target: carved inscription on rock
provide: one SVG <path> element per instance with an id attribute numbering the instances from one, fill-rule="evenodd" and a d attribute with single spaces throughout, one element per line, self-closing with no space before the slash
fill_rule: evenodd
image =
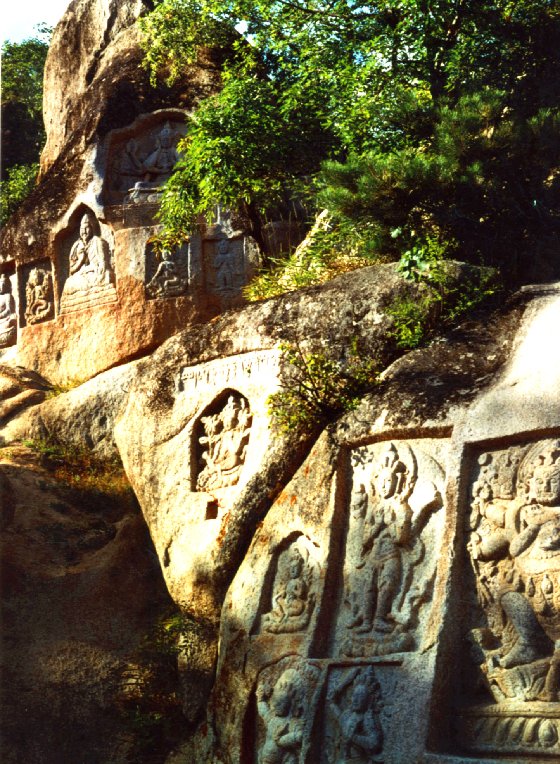
<path id="1" fill-rule="evenodd" d="M 268 610 L 261 616 L 261 631 L 272 634 L 293 634 L 306 630 L 316 604 L 316 587 L 319 567 L 301 536 L 278 553 L 273 563 L 276 567 L 271 596 L 267 604 Z"/>
<path id="2" fill-rule="evenodd" d="M 54 299 L 52 275 L 50 264 L 32 267 L 27 276 L 25 286 L 25 307 L 24 316 L 27 324 L 37 324 L 50 319 L 54 317 Z"/>
<path id="3" fill-rule="evenodd" d="M 8 347 L 16 343 L 17 335 L 17 320 L 15 300 L 12 291 L 12 284 L 9 276 L 5 273 L 0 273 L 0 348 Z"/>
<path id="4" fill-rule="evenodd" d="M 250 435 L 252 419 L 248 400 L 238 392 L 231 390 L 212 404 L 201 417 L 195 432 L 198 443 L 199 458 L 197 467 L 196 490 L 209 492 L 235 485 L 238 481 L 245 461 L 245 457 Z"/>
<path id="5" fill-rule="evenodd" d="M 463 716 L 462 743 L 475 750 L 491 750 L 530 754 L 536 752 L 560 755 L 559 699 L 560 681 L 560 516 L 560 439 L 550 439 L 531 444 L 484 452 L 478 455 L 471 485 L 467 550 L 474 578 L 472 614 L 466 625 L 474 663 L 478 665 L 478 674 L 467 668 L 465 679 L 473 705 Z"/>
<path id="6" fill-rule="evenodd" d="M 116 291 L 114 285 L 114 273 L 109 245 L 105 239 L 95 233 L 97 229 L 97 222 L 94 215 L 88 212 L 82 216 L 80 223 L 79 236 L 72 246 L 69 254 L 68 275 L 64 283 L 60 304 L 62 313 L 69 312 L 92 305 L 115 301 L 116 297 Z"/>
<path id="7" fill-rule="evenodd" d="M 415 650 L 419 641 L 418 629 L 421 612 L 428 609 L 435 576 L 438 544 L 436 529 L 441 523 L 435 517 L 442 507 L 443 472 L 439 464 L 418 445 L 397 441 L 376 444 L 358 449 L 352 453 L 353 469 L 343 574 L 344 599 L 337 622 L 335 640 L 342 654 L 357 657 Z"/>

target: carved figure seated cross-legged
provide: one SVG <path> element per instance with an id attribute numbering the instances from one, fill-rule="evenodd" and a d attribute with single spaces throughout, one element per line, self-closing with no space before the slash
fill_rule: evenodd
<path id="1" fill-rule="evenodd" d="M 94 235 L 94 227 L 93 216 L 87 212 L 81 219 L 80 228 L 80 237 L 72 246 L 69 258 L 69 275 L 65 283 L 62 297 L 78 293 L 86 293 L 96 287 L 110 284 L 112 279 L 109 250 L 107 244 L 100 236 Z"/>
<path id="2" fill-rule="evenodd" d="M 17 322 L 15 301 L 11 289 L 11 283 L 9 277 L 3 273 L 0 276 L 0 347 L 7 347 L 15 342 L 17 329 Z"/>

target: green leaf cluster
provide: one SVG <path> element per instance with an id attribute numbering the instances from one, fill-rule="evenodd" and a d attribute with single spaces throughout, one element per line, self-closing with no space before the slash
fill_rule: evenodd
<path id="1" fill-rule="evenodd" d="M 307 435 L 343 413 L 355 409 L 364 393 L 372 389 L 377 384 L 379 376 L 379 365 L 376 359 L 362 356 L 354 339 L 344 360 L 336 360 L 322 352 L 303 352 L 299 345 L 287 343 L 280 346 L 285 372 L 280 391 L 269 396 L 268 404 L 274 427 L 283 432 L 292 431 Z"/>
<path id="2" fill-rule="evenodd" d="M 5 179 L 0 181 L 0 226 L 3 226 L 9 218 L 31 191 L 35 183 L 39 168 L 38 162 L 28 165 L 15 165 L 9 168 L 6 173 Z"/>

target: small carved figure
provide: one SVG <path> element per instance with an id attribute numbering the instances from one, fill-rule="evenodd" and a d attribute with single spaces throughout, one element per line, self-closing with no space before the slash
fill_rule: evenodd
<path id="1" fill-rule="evenodd" d="M 204 449 L 201 458 L 203 467 L 198 476 L 197 483 L 197 490 L 211 490 L 233 485 L 237 482 L 243 465 L 250 433 L 252 418 L 249 411 L 248 402 L 242 395 L 230 395 L 225 406 L 218 413 L 202 417 L 201 421 L 204 427 L 204 435 L 198 439 Z"/>
<path id="2" fill-rule="evenodd" d="M 334 717 L 338 731 L 334 754 L 333 764 L 367 764 L 383 761 L 379 756 L 383 747 L 383 733 L 379 719 L 380 703 L 380 686 L 376 679 L 373 667 L 362 669 L 356 668 L 346 673 L 328 694 L 329 711 Z"/>
<path id="3" fill-rule="evenodd" d="M 261 748 L 258 759 L 259 764 L 298 764 L 302 741 L 304 726 L 304 709 L 305 697 L 304 676 L 293 668 L 287 668 L 280 676 L 275 686 L 271 688 L 263 682 L 257 689 L 257 709 L 266 730 L 264 743 Z"/>
<path id="4" fill-rule="evenodd" d="M 17 322 L 15 301 L 12 292 L 11 282 L 8 276 L 4 272 L 0 276 L 0 348 L 9 346 L 15 343 L 17 330 Z"/>
<path id="5" fill-rule="evenodd" d="M 77 293 L 86 293 L 98 287 L 111 285 L 112 274 L 109 249 L 106 241 L 99 236 L 94 235 L 94 217 L 89 213 L 85 213 L 81 220 L 80 227 L 80 238 L 74 243 L 70 252 L 69 263 L 69 275 L 65 283 L 63 291 L 63 297 Z"/>
<path id="6" fill-rule="evenodd" d="M 26 303 L 25 318 L 28 324 L 33 324 L 38 323 L 51 317 L 53 313 L 53 301 L 52 278 L 50 272 L 43 268 L 35 267 L 30 271 L 26 287 Z"/>
<path id="7" fill-rule="evenodd" d="M 186 281 L 180 265 L 175 261 L 172 253 L 168 250 L 164 249 L 161 254 L 161 260 L 154 275 L 146 286 L 146 292 L 151 297 L 164 297 L 177 296 L 183 294 L 186 289 Z"/>
<path id="8" fill-rule="evenodd" d="M 295 633 L 303 630 L 309 622 L 315 601 L 315 596 L 310 590 L 310 582 L 311 572 L 298 548 L 294 544 L 288 552 L 289 557 L 284 575 L 278 577 L 273 594 L 273 609 L 262 617 L 263 630 L 273 633 Z"/>
<path id="9" fill-rule="evenodd" d="M 213 263 L 216 270 L 216 288 L 218 292 L 229 292 L 238 288 L 238 266 L 236 253 L 231 248 L 228 239 L 224 238 L 219 240 L 217 247 L 217 253 Z"/>

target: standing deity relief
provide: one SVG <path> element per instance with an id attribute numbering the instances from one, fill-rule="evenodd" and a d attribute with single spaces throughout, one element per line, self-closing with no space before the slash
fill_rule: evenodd
<path id="1" fill-rule="evenodd" d="M 347 656 L 379 655 L 416 649 L 415 631 L 421 608 L 428 603 L 434 579 L 436 559 L 433 530 L 429 527 L 431 518 L 442 506 L 440 487 L 432 481 L 435 476 L 440 483 L 443 473 L 433 459 L 424 455 L 422 462 L 433 465 L 429 475 L 420 475 L 414 450 L 407 443 L 386 443 L 377 447 L 370 468 L 355 474 L 350 502 L 344 571 L 344 603 L 337 630 L 342 652 Z"/>
<path id="2" fill-rule="evenodd" d="M 463 736 L 466 745 L 477 750 L 489 750 L 523 754 L 543 754 L 560 756 L 560 556 L 560 440 L 550 439 L 528 445 L 522 445 L 480 454 L 471 487 L 467 551 L 474 577 L 474 595 L 477 602 L 468 612 L 466 627 L 472 646 L 472 659 L 479 667 L 479 673 L 468 669 L 465 677 L 471 702 L 464 715 L 470 722 L 464 725 Z M 488 707 L 488 699 L 497 705 Z"/>
<path id="3" fill-rule="evenodd" d="M 227 401 L 217 409 L 201 417 L 198 438 L 200 456 L 198 464 L 198 474 L 196 480 L 196 490 L 210 492 L 235 485 L 239 479 L 244 463 L 251 430 L 252 419 L 248 399 L 233 390 L 227 397 Z"/>
<path id="4" fill-rule="evenodd" d="M 5 273 L 0 273 L 0 348 L 8 347 L 16 343 L 17 333 L 17 320 L 15 300 L 12 293 L 12 285 L 9 276 Z"/>
<path id="5" fill-rule="evenodd" d="M 92 213 L 88 212 L 83 215 L 80 222 L 79 237 L 72 245 L 69 256 L 68 274 L 62 291 L 61 302 L 61 312 L 66 312 L 80 308 L 93 303 L 111 301 L 116 298 L 116 292 L 114 286 L 114 274 L 108 242 L 96 233 L 96 219 Z"/>

